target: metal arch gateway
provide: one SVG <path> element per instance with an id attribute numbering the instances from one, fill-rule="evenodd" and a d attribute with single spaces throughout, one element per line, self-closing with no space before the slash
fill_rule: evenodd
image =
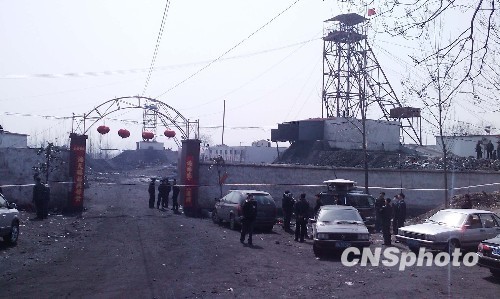
<path id="1" fill-rule="evenodd" d="M 158 100 L 146 97 L 136 96 L 131 97 L 121 97 L 109 100 L 92 109 L 89 113 L 77 116 L 73 115 L 72 127 L 70 137 L 70 158 L 69 162 L 70 174 L 72 181 L 71 191 L 69 193 L 69 202 L 68 211 L 83 212 L 85 168 L 86 146 L 87 133 L 91 127 L 106 116 L 119 110 L 138 108 L 156 113 L 165 127 L 170 128 L 172 125 L 180 131 L 182 140 L 182 146 L 178 139 L 174 137 L 181 150 L 180 160 L 178 165 L 181 190 L 179 202 L 182 202 L 183 209 L 186 216 L 199 216 L 200 212 L 198 204 L 199 164 L 200 147 L 199 132 L 199 121 L 190 121 L 172 107 Z"/>
<path id="2" fill-rule="evenodd" d="M 138 96 L 128 96 L 126 97 L 120 97 L 104 102 L 87 113 L 79 116 L 73 115 L 73 123 L 72 132 L 84 135 L 88 132 L 90 128 L 103 118 L 119 110 L 128 109 L 144 109 L 156 112 L 163 126 L 170 129 L 173 125 L 181 134 L 181 139 L 199 139 L 199 120 L 191 121 L 183 116 L 178 110 L 163 102 L 153 98 Z M 173 137 L 178 147 L 182 146 L 177 137 Z M 150 105 L 155 104 L 155 106 Z"/>

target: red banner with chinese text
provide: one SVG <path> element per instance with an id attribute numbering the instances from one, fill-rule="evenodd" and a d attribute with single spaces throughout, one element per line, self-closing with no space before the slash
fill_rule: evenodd
<path id="1" fill-rule="evenodd" d="M 80 210 L 83 208 L 84 190 L 85 166 L 86 143 L 87 135 L 79 135 L 71 132 L 70 137 L 70 175 L 73 179 L 72 190 L 70 196 L 70 205 L 73 210 Z"/>

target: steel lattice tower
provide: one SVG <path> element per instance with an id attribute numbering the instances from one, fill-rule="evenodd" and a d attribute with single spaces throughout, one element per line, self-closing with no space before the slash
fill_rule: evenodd
<path id="1" fill-rule="evenodd" d="M 155 141 L 156 139 L 157 126 L 158 116 L 158 108 L 156 104 L 151 102 L 152 101 L 149 101 L 144 104 L 143 113 L 143 132 L 150 132 L 154 134 L 154 136 L 152 140 Z M 143 138 L 144 142 L 145 141 L 147 140 Z"/>
<path id="2" fill-rule="evenodd" d="M 366 33 L 367 18 L 355 13 L 350 13 L 337 16 L 325 21 L 325 29 L 323 55 L 323 88 L 322 97 L 323 103 L 322 118 L 326 109 L 326 117 L 349 117 L 356 118 L 361 117 L 363 109 L 367 112 L 368 117 L 389 120 L 389 118 L 398 118 L 401 122 L 401 127 L 404 135 L 409 136 L 416 144 L 421 144 L 421 139 L 413 119 L 416 115 L 395 116 L 390 113 L 393 108 L 404 109 L 397 97 L 375 56 L 368 42 Z M 417 121 L 420 125 L 420 117 Z"/>

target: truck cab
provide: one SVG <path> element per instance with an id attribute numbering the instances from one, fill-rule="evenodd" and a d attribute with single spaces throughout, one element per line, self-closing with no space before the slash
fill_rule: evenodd
<path id="1" fill-rule="evenodd" d="M 370 195 L 363 192 L 356 187 L 356 182 L 354 181 L 343 179 L 334 179 L 332 180 L 327 180 L 323 182 L 326 186 L 326 190 L 319 194 L 324 205 L 342 205 L 351 206 L 357 209 L 362 217 L 367 226 L 375 226 L 375 199 Z"/>

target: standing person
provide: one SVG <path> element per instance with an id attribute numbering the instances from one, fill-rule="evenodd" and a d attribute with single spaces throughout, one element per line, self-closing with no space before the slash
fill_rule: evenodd
<path id="1" fill-rule="evenodd" d="M 477 157 L 477 159 L 481 159 L 482 157 L 482 150 L 481 143 L 482 142 L 478 141 L 475 148 L 476 153 Z"/>
<path id="2" fill-rule="evenodd" d="M 252 240 L 254 224 L 257 214 L 257 203 L 254 199 L 253 194 L 247 194 L 247 198 L 242 207 L 242 226 L 240 240 L 241 243 L 244 243 L 246 235 L 248 234 L 248 243 L 251 247 L 253 244 Z"/>
<path id="3" fill-rule="evenodd" d="M 381 210 L 384 205 L 385 201 L 385 192 L 380 192 L 379 197 L 376 199 L 375 204 L 376 214 L 375 231 L 379 233 L 381 230 L 382 221 Z"/>
<path id="4" fill-rule="evenodd" d="M 321 199 L 321 195 L 319 193 L 315 195 L 316 197 L 316 203 L 314 209 L 314 217 L 316 217 L 318 212 L 321 207 L 322 205 L 323 207 L 323 203 Z"/>
<path id="5" fill-rule="evenodd" d="M 299 237 L 300 238 L 300 242 L 304 242 L 304 240 L 306 233 L 307 228 L 306 226 L 310 207 L 308 202 L 306 200 L 306 195 L 307 194 L 303 193 L 300 195 L 300 199 L 296 204 L 295 202 L 294 210 L 296 218 L 295 239 L 295 241 L 299 241 Z"/>
<path id="6" fill-rule="evenodd" d="M 493 150 L 492 157 L 491 159 L 493 160 L 497 160 L 497 150 Z"/>
<path id="7" fill-rule="evenodd" d="M 149 184 L 148 190 L 149 196 L 149 208 L 153 209 L 154 208 L 155 198 L 155 194 L 156 190 L 155 185 L 156 178 L 151 178 L 151 180 Z"/>
<path id="8" fill-rule="evenodd" d="M 283 195 L 282 201 L 283 221 L 283 229 L 286 231 L 290 231 L 290 223 L 293 212 L 293 209 L 295 201 L 291 192 L 287 190 L 286 190 Z"/>
<path id="9" fill-rule="evenodd" d="M 179 208 L 178 200 L 178 196 L 180 191 L 180 187 L 176 184 L 176 179 L 173 179 L 172 192 L 173 192 L 172 197 L 173 201 L 172 206 L 172 210 L 175 212 L 177 212 Z"/>
<path id="10" fill-rule="evenodd" d="M 161 179 L 158 187 L 158 191 L 157 204 L 156 202 L 157 209 L 160 209 L 160 204 L 162 208 L 165 208 L 165 202 L 168 200 L 166 199 L 167 193 L 167 186 L 166 179 Z"/>
<path id="11" fill-rule="evenodd" d="M 172 188 L 171 187 L 170 183 L 168 179 L 165 179 L 165 194 L 164 201 L 162 203 L 163 207 L 167 209 L 168 209 L 169 200 L 169 196 Z"/>
<path id="12" fill-rule="evenodd" d="M 392 211 L 391 202 L 390 198 L 386 198 L 384 202 L 384 206 L 380 210 L 382 222 L 382 230 L 384 242 L 384 245 L 389 246 L 391 245 L 391 235 L 390 228 L 392 215 Z"/>
<path id="13" fill-rule="evenodd" d="M 33 198 L 32 200 L 35 206 L 36 212 L 37 215 L 35 219 L 40 219 L 40 220 L 44 218 L 44 205 L 45 191 L 45 187 L 41 182 L 41 178 L 37 176 L 35 179 L 36 182 L 33 188 Z"/>
<path id="14" fill-rule="evenodd" d="M 461 206 L 462 209 L 472 209 L 473 205 L 472 207 L 472 202 L 469 194 L 465 194 L 465 200 L 463 204 Z"/>
<path id="15" fill-rule="evenodd" d="M 393 211 L 393 220 L 392 224 L 393 234 L 396 235 L 399 226 L 400 212 L 399 199 L 400 201 L 399 195 L 395 195 L 393 201 L 392 205 Z"/>
<path id="16" fill-rule="evenodd" d="M 487 159 L 492 159 L 493 149 L 494 151 L 494 146 L 491 141 L 491 140 L 487 143 L 486 147 L 487 157 Z"/>

